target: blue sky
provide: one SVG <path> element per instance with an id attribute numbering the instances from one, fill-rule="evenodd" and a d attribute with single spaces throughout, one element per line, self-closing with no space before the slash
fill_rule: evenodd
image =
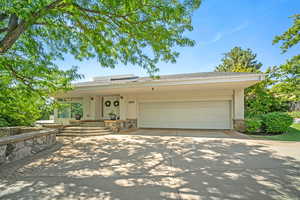
<path id="1" fill-rule="evenodd" d="M 159 75 L 169 74 L 213 71 L 214 67 L 219 64 L 223 55 L 235 46 L 239 46 L 252 49 L 257 54 L 257 58 L 263 65 L 263 70 L 270 66 L 283 64 L 289 58 L 299 53 L 300 49 L 299 45 L 290 49 L 287 53 L 282 54 L 278 45 L 272 45 L 272 41 L 275 36 L 281 34 L 291 26 L 293 20 L 288 17 L 300 12 L 300 0 L 207 0 L 203 0 L 201 7 L 193 14 L 193 22 L 194 30 L 185 34 L 190 38 L 196 41 L 195 47 L 176 48 L 181 53 L 175 64 L 161 63 L 157 65 L 160 70 Z M 129 66 L 119 65 L 114 69 L 103 68 L 98 64 L 96 59 L 80 62 L 73 59 L 72 56 L 67 56 L 64 61 L 58 63 L 62 69 L 66 69 L 73 65 L 79 66 L 79 73 L 86 75 L 84 80 L 89 80 L 95 76 L 102 76 L 124 74 L 133 74 L 141 76 L 147 76 L 146 71 L 137 66 Z"/>

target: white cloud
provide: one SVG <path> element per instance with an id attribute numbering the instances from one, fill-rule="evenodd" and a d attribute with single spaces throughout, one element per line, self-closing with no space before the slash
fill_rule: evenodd
<path id="1" fill-rule="evenodd" d="M 248 27 L 249 23 L 250 22 L 246 21 L 241 24 L 233 28 L 229 31 L 217 32 L 215 36 L 214 35 L 213 39 L 206 42 L 202 42 L 202 44 L 210 44 L 215 43 L 222 39 L 226 36 L 236 33 L 243 30 L 244 29 Z"/>

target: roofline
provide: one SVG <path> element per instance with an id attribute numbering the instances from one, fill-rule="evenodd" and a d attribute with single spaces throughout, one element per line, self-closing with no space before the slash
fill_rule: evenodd
<path id="1" fill-rule="evenodd" d="M 85 83 L 95 83 L 93 84 L 89 84 L 79 85 L 75 84 L 73 85 L 75 89 L 83 89 L 99 87 L 100 88 L 110 88 L 143 87 L 160 86 L 171 85 L 178 85 L 195 84 L 212 83 L 229 82 L 250 81 L 261 81 L 265 79 L 265 75 L 261 73 L 260 74 L 254 73 L 256 74 L 247 74 L 231 75 L 204 77 L 197 77 L 185 78 L 163 79 L 159 79 L 149 80 L 138 82 L 113 83 L 101 84 L 98 85 L 94 82 L 82 82 Z"/>

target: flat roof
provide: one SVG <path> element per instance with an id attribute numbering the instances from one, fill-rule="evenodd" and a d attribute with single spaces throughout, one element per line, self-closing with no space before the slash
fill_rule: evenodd
<path id="1" fill-rule="evenodd" d="M 226 77 L 234 76 L 255 75 L 260 75 L 256 73 L 244 72 L 200 72 L 198 73 L 190 73 L 178 74 L 166 75 L 162 75 L 157 78 L 149 77 L 139 77 L 132 74 L 121 76 L 123 75 L 115 76 L 105 76 L 101 77 L 101 76 L 96 77 L 91 81 L 75 83 L 74 86 L 82 87 L 87 86 L 107 85 L 120 84 L 124 84 L 132 82 L 143 82 L 160 81 L 158 80 L 166 81 L 170 80 L 174 81 L 179 80 L 187 80 L 199 78 Z"/>

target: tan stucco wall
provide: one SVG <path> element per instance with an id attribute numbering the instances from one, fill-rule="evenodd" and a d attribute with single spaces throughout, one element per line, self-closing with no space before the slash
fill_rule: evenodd
<path id="1" fill-rule="evenodd" d="M 244 89 L 236 89 L 234 90 L 233 101 L 233 118 L 236 119 L 244 119 Z"/>
<path id="2" fill-rule="evenodd" d="M 238 89 L 216 90 L 193 90 L 181 91 L 160 92 L 153 90 L 154 91 L 144 93 L 134 94 L 120 94 L 120 119 L 124 120 L 127 119 L 137 119 L 138 117 L 139 103 L 144 102 L 152 102 L 175 101 L 193 101 L 228 100 L 231 102 L 231 115 L 232 119 L 244 119 L 244 89 Z M 101 119 L 102 97 L 100 96 L 85 96 L 82 101 L 84 114 L 83 119 Z M 59 119 L 62 121 L 67 121 L 70 119 Z M 58 119 L 55 120 L 58 121 Z"/>

